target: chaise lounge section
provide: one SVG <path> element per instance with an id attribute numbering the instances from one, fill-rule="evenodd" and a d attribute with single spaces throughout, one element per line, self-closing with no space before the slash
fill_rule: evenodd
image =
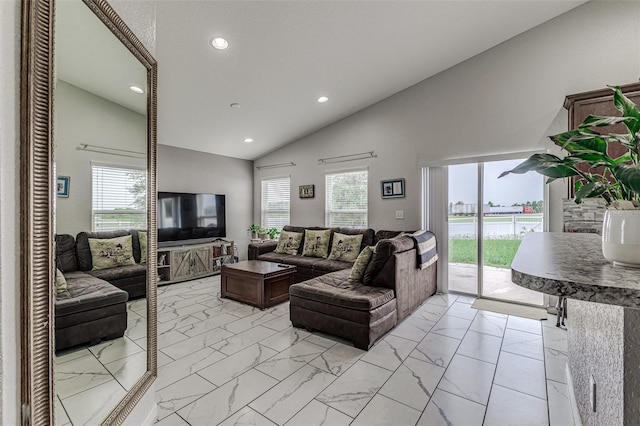
<path id="1" fill-rule="evenodd" d="M 367 350 L 382 336 L 411 313 L 430 296 L 436 292 L 436 268 L 437 254 L 429 259 L 425 268 L 421 269 L 418 264 L 417 249 L 414 241 L 410 236 L 405 235 L 392 238 L 383 238 L 378 241 L 375 252 L 365 272 L 363 282 L 349 282 L 350 270 L 343 270 L 327 274 L 290 286 L 290 315 L 293 326 L 316 330 L 351 340 L 357 348 Z M 394 235 L 392 231 L 379 231 L 378 238 Z"/>

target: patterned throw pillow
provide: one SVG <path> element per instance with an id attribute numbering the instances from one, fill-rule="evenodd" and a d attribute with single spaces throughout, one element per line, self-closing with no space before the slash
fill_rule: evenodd
<path id="1" fill-rule="evenodd" d="M 97 239 L 89 238 L 88 240 L 91 253 L 93 266 L 92 270 L 97 270 L 129 265 L 135 265 L 135 261 L 133 256 L 132 239 L 131 235 L 107 239 Z"/>
<path id="2" fill-rule="evenodd" d="M 331 231 L 332 230 L 329 229 L 325 230 L 305 230 L 304 246 L 302 255 L 305 256 L 314 257 L 327 258 L 328 254 L 329 242 Z"/>
<path id="3" fill-rule="evenodd" d="M 286 231 L 282 231 L 279 239 L 278 243 L 274 252 L 280 254 L 285 254 L 296 255 L 303 238 L 303 233 L 294 232 Z"/>
<path id="4" fill-rule="evenodd" d="M 330 260 L 336 260 L 350 262 L 354 262 L 358 256 L 362 242 L 363 236 L 362 234 L 353 235 L 349 235 L 338 233 L 334 233 L 331 252 L 328 258 Z"/>
<path id="5" fill-rule="evenodd" d="M 147 232 L 145 231 L 138 231 L 138 235 L 140 246 L 141 254 L 140 263 L 146 263 L 147 261 L 148 254 L 147 249 Z"/>
<path id="6" fill-rule="evenodd" d="M 353 265 L 348 281 L 353 282 L 363 282 L 364 273 L 367 267 L 373 256 L 374 252 L 372 246 L 366 246 L 358 256 Z"/>
<path id="7" fill-rule="evenodd" d="M 64 276 L 60 270 L 56 268 L 56 277 L 55 282 L 56 292 L 58 293 L 62 293 L 66 291 L 67 289 L 67 282 Z"/>

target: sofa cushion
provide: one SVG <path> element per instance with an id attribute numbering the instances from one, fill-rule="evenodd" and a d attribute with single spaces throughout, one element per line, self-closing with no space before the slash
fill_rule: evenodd
<path id="1" fill-rule="evenodd" d="M 335 228 L 333 233 L 338 233 L 348 235 L 361 235 L 363 236 L 359 252 L 367 246 L 370 246 L 374 244 L 375 231 L 369 228 L 367 229 L 343 227 L 339 228 Z"/>
<path id="2" fill-rule="evenodd" d="M 305 230 L 304 239 L 303 256 L 326 258 L 328 257 L 331 233 L 331 229 L 321 230 L 312 230 L 308 229 Z"/>
<path id="3" fill-rule="evenodd" d="M 146 236 L 147 230 L 140 230 L 132 229 L 128 231 L 124 231 L 132 236 L 133 257 L 136 263 L 141 263 L 142 256 L 141 249 L 139 234 L 140 233 L 144 232 Z M 91 238 L 112 238 L 110 237 L 106 237 L 99 236 Z M 100 234 L 99 232 L 95 234 Z"/>
<path id="4" fill-rule="evenodd" d="M 296 255 L 301 244 L 302 244 L 303 237 L 304 233 L 300 232 L 282 231 L 280 235 L 278 243 L 274 251 L 275 253 L 282 254 Z"/>
<path id="5" fill-rule="evenodd" d="M 148 239 L 147 232 L 145 231 L 138 231 L 138 239 L 140 246 L 140 259 L 136 261 L 138 262 L 136 263 L 147 263 L 148 251 Z"/>
<path id="6" fill-rule="evenodd" d="M 380 241 L 384 239 L 390 239 L 398 236 L 401 234 L 411 234 L 415 232 L 416 231 L 396 231 L 384 230 L 380 230 L 375 233 L 374 242 L 373 244 L 377 244 Z"/>
<path id="7" fill-rule="evenodd" d="M 335 260 L 349 262 L 354 262 L 359 254 L 363 236 L 362 234 L 350 235 L 334 232 L 332 239 L 332 246 L 331 251 L 328 257 L 329 260 Z"/>
<path id="8" fill-rule="evenodd" d="M 280 254 L 272 252 L 259 255 L 259 260 L 281 263 L 292 265 L 300 267 L 305 267 L 311 269 L 314 264 L 324 259 L 319 258 L 306 257 L 295 255 Z"/>
<path id="9" fill-rule="evenodd" d="M 68 283 L 67 291 L 62 293 L 56 294 L 55 307 L 55 316 L 68 315 L 94 309 L 98 309 L 102 307 L 125 302 L 129 299 L 126 291 L 121 290 L 105 281 L 80 271 L 67 273 L 65 277 Z"/>
<path id="10" fill-rule="evenodd" d="M 65 234 L 59 234 L 55 236 L 56 260 L 57 268 L 61 270 L 64 273 L 78 270 L 78 263 L 76 255 L 76 242 L 72 235 Z"/>
<path id="11" fill-rule="evenodd" d="M 88 240 L 89 238 L 100 239 L 108 239 L 122 236 L 131 235 L 131 232 L 127 230 L 118 230 L 114 231 L 84 232 L 78 233 L 76 237 L 76 252 L 78 260 L 78 269 L 82 271 L 88 271 L 93 268 L 91 252 Z M 136 232 L 135 244 L 132 238 L 132 244 L 134 251 L 134 259 L 139 259 L 139 244 Z M 138 247 L 138 251 L 136 254 L 136 245 Z"/>
<path id="12" fill-rule="evenodd" d="M 363 283 L 366 285 L 370 285 L 373 280 L 380 272 L 395 253 L 403 252 L 414 248 L 415 244 L 413 240 L 410 236 L 404 235 L 393 238 L 380 240 L 375 247 L 375 252 L 370 262 L 365 271 Z"/>
<path id="13" fill-rule="evenodd" d="M 257 259 L 258 260 L 280 263 L 293 264 L 289 262 L 295 255 L 282 254 L 273 252 L 268 252 L 259 255 Z"/>
<path id="14" fill-rule="evenodd" d="M 348 269 L 350 270 L 353 264 L 354 263 L 337 260 L 323 259 L 318 259 L 318 262 L 313 263 L 313 267 L 314 275 L 319 275 L 332 272 Z"/>
<path id="15" fill-rule="evenodd" d="M 129 265 L 97 270 L 91 271 L 87 271 L 88 274 L 106 281 L 112 282 L 118 280 L 127 278 L 145 276 L 147 271 L 147 264 L 136 264 L 134 265 Z"/>
<path id="16" fill-rule="evenodd" d="M 132 238 L 131 234 L 119 237 L 105 239 L 89 238 L 88 240 L 92 258 L 92 270 L 97 270 L 117 267 L 119 266 L 136 265 L 133 255 Z"/>
<path id="17" fill-rule="evenodd" d="M 300 283 L 292 285 L 289 290 L 291 295 L 301 298 L 313 300 L 330 305 L 337 306 L 364 311 L 370 311 L 394 299 L 394 294 L 393 290 L 379 287 L 367 286 L 357 283 L 352 283 L 348 281 L 350 270 L 343 270 L 328 274 Z"/>
<path id="18" fill-rule="evenodd" d="M 286 231 L 304 233 L 306 229 L 307 230 L 308 230 L 334 230 L 338 228 L 316 227 L 303 227 L 297 226 L 287 225 L 283 227 L 283 231 Z M 300 244 L 300 246 L 298 250 L 298 255 L 302 255 L 304 244 Z"/>
<path id="19" fill-rule="evenodd" d="M 362 282 L 363 280 L 365 271 L 371 260 L 373 256 L 373 250 L 372 246 L 366 246 L 358 256 L 352 267 L 350 275 L 348 279 L 351 282 Z"/>
<path id="20" fill-rule="evenodd" d="M 61 269 L 56 269 L 55 288 L 57 293 L 61 293 L 67 290 L 67 282 L 63 274 L 60 270 Z"/>

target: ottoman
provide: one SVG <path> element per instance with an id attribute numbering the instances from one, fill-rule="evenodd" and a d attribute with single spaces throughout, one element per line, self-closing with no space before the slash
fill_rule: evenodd
<path id="1" fill-rule="evenodd" d="M 341 270 L 293 285 L 289 288 L 290 298 L 290 318 L 293 326 L 316 330 L 341 337 L 353 342 L 355 347 L 365 350 L 369 349 L 377 339 L 395 326 L 397 322 L 396 300 L 392 289 L 364 285 L 360 283 L 353 283 L 348 281 L 351 270 Z"/>

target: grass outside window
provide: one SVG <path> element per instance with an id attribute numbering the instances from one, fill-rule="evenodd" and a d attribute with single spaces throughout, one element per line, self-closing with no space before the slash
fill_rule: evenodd
<path id="1" fill-rule="evenodd" d="M 521 241 L 520 239 L 503 239 L 484 239 L 484 265 L 502 268 L 510 268 Z M 477 264 L 477 240 L 469 238 L 449 239 L 449 261 L 452 263 Z"/>

